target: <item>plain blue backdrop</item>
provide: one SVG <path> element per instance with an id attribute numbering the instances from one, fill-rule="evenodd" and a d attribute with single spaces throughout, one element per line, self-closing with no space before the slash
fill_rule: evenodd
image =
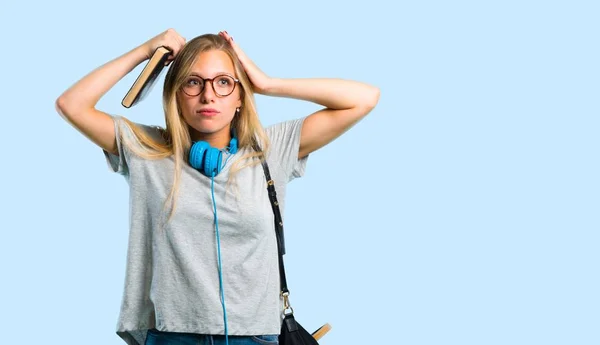
<path id="1" fill-rule="evenodd" d="M 128 234 L 128 193 L 124 178 L 110 172 L 100 150 L 56 114 L 53 103 L 61 93 L 88 72 L 171 27 L 188 39 L 207 32 L 227 30 L 265 73 L 279 78 L 332 77 L 364 81 L 382 89 L 380 102 L 370 115 L 341 137 L 309 158 L 306 176 L 290 183 L 286 209 L 287 270 L 296 316 L 309 331 L 328 321 L 334 327 L 321 344 L 599 344 L 600 184 L 599 52 L 598 42 L 600 6 L 595 1 L 367 1 L 237 2 L 175 1 L 167 4 L 107 0 L 87 2 L 50 1 L 4 4 L 0 10 L 3 124 L 0 316 L 1 344 L 124 344 L 114 332 L 121 301 Z M 105 95 L 97 108 L 144 123 L 164 125 L 161 98 L 163 76 L 144 103 L 127 110 L 119 103 L 143 66 L 139 66 Z M 305 115 L 320 108 L 312 103 L 258 96 L 258 108 L 264 126 Z"/>

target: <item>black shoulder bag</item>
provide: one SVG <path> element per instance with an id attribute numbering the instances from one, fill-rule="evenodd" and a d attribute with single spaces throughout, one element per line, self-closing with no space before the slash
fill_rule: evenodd
<path id="1" fill-rule="evenodd" d="M 279 345 L 318 345 L 317 341 L 331 329 L 330 324 L 325 324 L 312 334 L 306 331 L 295 319 L 293 315 L 293 310 L 289 302 L 289 291 L 287 285 L 283 260 L 283 256 L 285 253 L 285 246 L 283 232 L 283 224 L 275 189 L 274 182 L 271 178 L 268 166 L 265 159 L 261 160 L 267 184 L 268 193 L 274 213 L 275 227 L 279 257 L 280 282 L 281 294 L 284 300 L 283 321 L 279 336 Z"/>

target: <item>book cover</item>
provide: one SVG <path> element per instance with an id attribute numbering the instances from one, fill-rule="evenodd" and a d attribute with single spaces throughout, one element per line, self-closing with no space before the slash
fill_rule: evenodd
<path id="1" fill-rule="evenodd" d="M 153 54 L 142 71 L 133 84 L 121 102 L 124 107 L 129 108 L 143 100 L 152 89 L 158 77 L 165 68 L 165 64 L 171 51 L 164 47 L 158 47 Z"/>

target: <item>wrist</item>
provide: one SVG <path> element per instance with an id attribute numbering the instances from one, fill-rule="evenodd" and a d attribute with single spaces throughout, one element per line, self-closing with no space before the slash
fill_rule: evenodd
<path id="1" fill-rule="evenodd" d="M 135 56 L 138 61 L 142 62 L 151 58 L 153 51 L 151 51 L 149 46 L 147 44 L 143 44 L 133 49 L 131 52 L 132 55 Z"/>
<path id="2" fill-rule="evenodd" d="M 282 82 L 282 79 L 278 78 L 274 78 L 269 77 L 265 81 L 261 86 L 258 91 L 260 93 L 266 95 L 273 96 L 277 96 L 278 91 Z"/>

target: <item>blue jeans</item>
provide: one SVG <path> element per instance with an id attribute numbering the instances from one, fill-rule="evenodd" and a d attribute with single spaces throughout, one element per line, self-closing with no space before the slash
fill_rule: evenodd
<path id="1" fill-rule="evenodd" d="M 208 335 L 189 333 L 163 332 L 155 329 L 149 329 L 147 335 L 145 345 L 224 345 L 226 344 L 224 335 Z M 228 339 L 230 345 L 278 345 L 278 335 L 258 335 L 254 336 L 229 336 Z"/>

